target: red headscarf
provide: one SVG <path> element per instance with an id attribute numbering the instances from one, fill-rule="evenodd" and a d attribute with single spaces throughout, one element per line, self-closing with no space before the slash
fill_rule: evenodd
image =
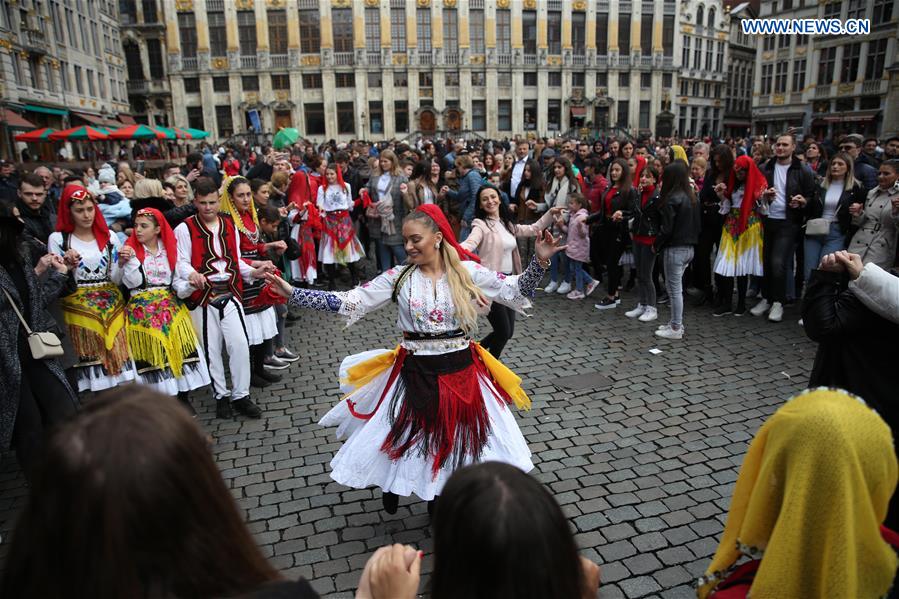
<path id="1" fill-rule="evenodd" d="M 139 216 L 149 216 L 153 218 L 160 228 L 159 237 L 159 241 L 165 249 L 171 271 L 174 274 L 177 255 L 177 243 L 172 229 L 167 221 L 159 210 L 152 208 L 141 208 L 135 215 L 135 219 Z M 137 240 L 136 235 L 133 234 L 126 240 L 125 245 L 132 247 L 139 262 L 143 263 L 145 258 L 145 250 L 143 244 Z"/>
<path id="2" fill-rule="evenodd" d="M 746 229 L 750 215 L 763 191 L 767 188 L 767 180 L 754 161 L 748 155 L 742 155 L 736 159 L 728 179 L 726 195 L 730 199 L 736 186 L 735 169 L 746 170 L 746 176 L 744 184 L 744 195 L 741 205 L 740 219 L 737 232 L 741 233 Z"/>
<path id="3" fill-rule="evenodd" d="M 640 184 L 639 180 L 642 173 L 648 161 L 641 155 L 637 155 L 633 158 L 635 158 L 637 165 L 634 172 L 633 179 L 633 184 L 636 188 Z"/>
<path id="4" fill-rule="evenodd" d="M 460 260 L 468 260 L 480 263 L 479 257 L 465 249 L 459 244 L 445 216 L 440 208 L 434 204 L 424 204 L 417 207 L 416 211 L 424 213 L 434 221 L 443 235 L 444 242 L 447 243 L 456 250 L 459 255 Z"/>
<path id="5" fill-rule="evenodd" d="M 70 182 L 64 189 L 59 202 L 56 230 L 65 233 L 74 233 L 75 226 L 71 211 L 71 204 L 75 201 L 93 201 L 92 197 L 85 187 Z M 102 214 L 95 204 L 94 218 L 92 226 L 92 231 L 100 251 L 104 251 L 110 239 L 110 232 Z"/>

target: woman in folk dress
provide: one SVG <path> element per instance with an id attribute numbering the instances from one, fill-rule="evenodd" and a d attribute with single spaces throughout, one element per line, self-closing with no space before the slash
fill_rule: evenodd
<path id="1" fill-rule="evenodd" d="M 355 234 L 355 230 L 350 214 L 353 208 L 352 192 L 349 184 L 344 182 L 340 168 L 336 163 L 328 164 L 325 172 L 326 184 L 318 188 L 316 203 L 322 214 L 322 234 L 317 258 L 324 265 L 331 291 L 336 288 L 335 277 L 336 265 L 346 265 L 350 271 L 353 287 L 358 284 L 356 264 L 365 255 L 361 244 Z"/>
<path id="2" fill-rule="evenodd" d="M 512 413 L 511 406 L 528 409 L 531 402 L 520 386 L 520 379 L 470 338 L 476 333 L 478 313 L 484 311 L 492 300 L 521 311 L 527 306 L 553 255 L 564 248 L 550 235 L 541 236 L 536 246 L 536 257 L 521 275 L 507 276 L 482 267 L 475 256 L 459 246 L 444 215 L 436 205 L 421 205 L 405 219 L 402 229 L 408 260 L 407 265 L 391 268 L 365 285 L 340 293 L 294 289 L 277 277 L 266 278 L 292 305 L 342 314 L 352 324 L 368 313 L 395 301 L 398 311 L 397 325 L 404 337 L 397 349 L 365 352 L 345 358 L 340 367 L 341 388 L 348 395 L 322 418 L 319 424 L 337 427 L 338 438 L 348 438 L 331 463 L 333 480 L 356 489 L 374 485 L 382 488 L 385 511 L 396 513 L 399 495 L 415 494 L 423 500 L 434 500 L 455 468 L 475 461 L 503 461 L 526 471 L 532 470 L 531 454 Z"/>

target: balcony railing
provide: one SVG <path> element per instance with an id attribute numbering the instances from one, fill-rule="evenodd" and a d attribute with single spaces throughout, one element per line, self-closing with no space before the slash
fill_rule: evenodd
<path id="1" fill-rule="evenodd" d="M 862 87 L 862 94 L 878 94 L 885 93 L 882 91 L 882 87 L 883 80 L 867 80 L 863 82 Z"/>
<path id="2" fill-rule="evenodd" d="M 628 55 L 618 56 L 617 66 L 622 67 L 629 67 L 630 65 L 630 56 Z"/>
<path id="3" fill-rule="evenodd" d="M 352 66 L 354 63 L 354 52 L 335 52 L 334 57 L 335 65 L 340 66 Z"/>
<path id="4" fill-rule="evenodd" d="M 432 54 L 430 50 L 419 49 L 416 54 L 417 64 L 422 65 L 432 65 Z"/>
<path id="5" fill-rule="evenodd" d="M 831 85 L 817 85 L 815 92 L 815 98 L 825 98 L 831 96 Z"/>
<path id="6" fill-rule="evenodd" d="M 672 56 L 664 56 L 663 59 L 662 65 L 666 68 L 672 68 L 674 65 L 674 61 Z"/>
<path id="7" fill-rule="evenodd" d="M 197 70 L 198 66 L 198 59 L 196 56 L 192 57 L 186 57 L 182 56 L 182 61 L 181 59 L 182 66 L 182 70 L 189 71 L 193 71 Z"/>
<path id="8" fill-rule="evenodd" d="M 599 67 L 607 67 L 609 62 L 609 57 L 606 55 L 597 55 L 596 58 L 596 66 Z"/>
<path id="9" fill-rule="evenodd" d="M 252 69 L 257 67 L 257 56 L 240 56 L 240 64 L 242 69 Z"/>
<path id="10" fill-rule="evenodd" d="M 128 80 L 127 84 L 128 94 L 144 94 L 148 93 L 149 89 L 149 84 L 147 80 L 141 80 Z"/>
<path id="11" fill-rule="evenodd" d="M 586 65 L 586 55 L 582 55 L 574 54 L 572 57 L 572 62 L 573 66 L 578 67 L 582 67 Z"/>
<path id="12" fill-rule="evenodd" d="M 459 65 L 459 55 L 458 51 L 444 51 L 444 64 L 451 65 Z"/>
<path id="13" fill-rule="evenodd" d="M 537 54 L 523 54 L 523 64 L 527 66 L 536 66 L 537 62 Z"/>
<path id="14" fill-rule="evenodd" d="M 224 0 L 206 0 L 206 11 L 215 12 L 224 12 L 225 8 L 225 4 Z"/>
<path id="15" fill-rule="evenodd" d="M 495 55 L 496 57 L 497 64 L 506 66 L 511 65 L 512 61 L 512 55 L 509 53 L 499 53 Z"/>
<path id="16" fill-rule="evenodd" d="M 381 52 L 377 51 L 368 51 L 366 54 L 366 58 L 369 66 L 376 66 L 381 64 Z"/>
<path id="17" fill-rule="evenodd" d="M 287 54 L 271 54 L 270 57 L 271 68 L 284 68 L 288 67 L 289 62 L 289 58 Z"/>
<path id="18" fill-rule="evenodd" d="M 25 37 L 25 44 L 30 47 L 35 48 L 44 48 L 46 44 L 44 33 L 38 30 L 30 29 L 24 31 Z"/>
<path id="19" fill-rule="evenodd" d="M 649 56 L 641 55 L 640 60 L 640 66 L 647 67 L 652 67 L 652 63 L 653 61 L 652 56 Z"/>

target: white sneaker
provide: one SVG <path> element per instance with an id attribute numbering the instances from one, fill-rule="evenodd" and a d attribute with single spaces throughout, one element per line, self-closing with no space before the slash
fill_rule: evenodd
<path id="1" fill-rule="evenodd" d="M 559 285 L 556 281 L 552 281 L 544 288 L 544 292 L 548 293 L 552 293 L 556 291 L 558 289 Z"/>
<path id="2" fill-rule="evenodd" d="M 767 312 L 770 306 L 768 301 L 764 298 L 754 306 L 749 312 L 754 316 L 760 316 Z"/>
<path id="3" fill-rule="evenodd" d="M 670 329 L 670 324 L 666 323 L 666 324 L 659 325 L 657 328 L 657 330 L 665 330 Z"/>
<path id="4" fill-rule="evenodd" d="M 798 322 L 799 326 L 804 327 L 804 323 L 803 319 L 800 319 Z"/>
<path id="5" fill-rule="evenodd" d="M 684 326 L 676 330 L 669 327 L 668 328 L 662 329 L 655 331 L 655 335 L 662 338 L 675 340 L 679 340 L 683 338 L 684 332 Z"/>
<path id="6" fill-rule="evenodd" d="M 584 291 L 585 296 L 589 296 L 599 285 L 599 281 L 594 280 L 586 286 L 585 293 Z"/>
<path id="7" fill-rule="evenodd" d="M 658 315 L 657 309 L 653 306 L 646 306 L 645 310 L 638 320 L 642 322 L 650 322 L 658 319 Z"/>
<path id="8" fill-rule="evenodd" d="M 577 300 L 584 299 L 586 295 L 582 292 L 575 290 L 570 291 L 566 296 L 568 299 Z"/>
<path id="9" fill-rule="evenodd" d="M 625 312 L 625 316 L 629 318 L 636 318 L 641 316 L 645 311 L 648 308 L 642 304 L 638 304 L 635 308 L 629 311 Z"/>
<path id="10" fill-rule="evenodd" d="M 556 289 L 556 293 L 564 295 L 569 293 L 572 289 L 570 283 L 566 281 L 565 281 Z"/>
<path id="11" fill-rule="evenodd" d="M 781 322 L 783 317 L 783 313 L 784 313 L 782 304 L 779 302 L 773 302 L 772 306 L 768 316 L 768 320 L 772 322 Z"/>

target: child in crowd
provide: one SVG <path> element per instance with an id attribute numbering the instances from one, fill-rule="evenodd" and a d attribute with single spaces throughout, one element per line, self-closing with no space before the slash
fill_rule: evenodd
<path id="1" fill-rule="evenodd" d="M 573 193 L 568 195 L 568 210 L 570 218 L 567 224 L 564 213 L 557 217 L 557 226 L 567 234 L 567 247 L 565 252 L 571 266 L 570 273 L 570 285 L 574 288 L 565 296 L 569 299 L 576 300 L 583 299 L 594 291 L 598 284 L 586 271 L 585 264 L 589 261 L 590 249 L 589 227 L 583 222 L 588 215 L 585 198 L 580 193 Z"/>

